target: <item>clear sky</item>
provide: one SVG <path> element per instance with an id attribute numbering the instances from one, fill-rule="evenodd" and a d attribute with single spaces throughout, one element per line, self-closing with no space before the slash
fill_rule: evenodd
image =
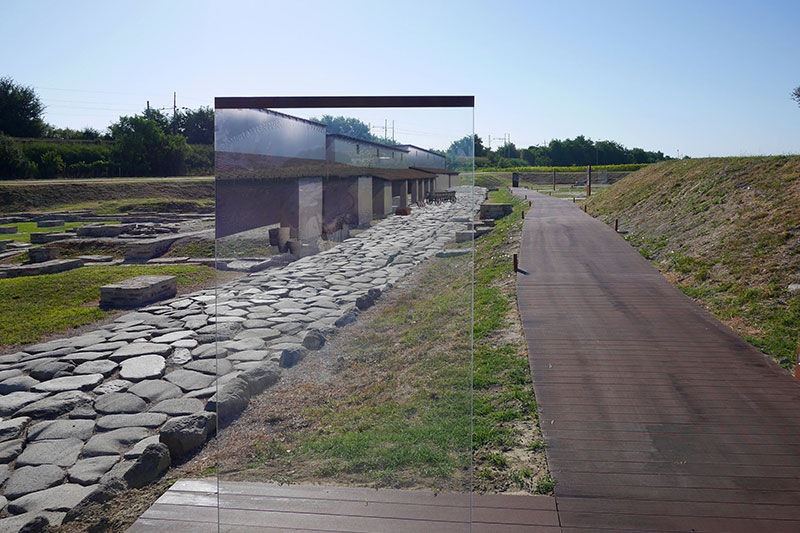
<path id="1" fill-rule="evenodd" d="M 140 113 L 149 99 L 152 107 L 172 107 L 172 91 L 178 92 L 178 106 L 212 105 L 214 96 L 260 95 L 475 94 L 475 130 L 484 140 L 508 133 L 518 148 L 582 134 L 595 139 L 609 139 L 676 156 L 783 154 L 800 152 L 800 108 L 790 98 L 791 90 L 800 84 L 800 5 L 798 1 L 541 2 L 357 1 L 204 2 L 200 1 L 72 1 L 4 0 L 0 6 L 0 74 L 36 88 L 47 108 L 45 120 L 56 126 L 105 128 L 121 114 Z M 427 146 L 440 144 L 400 116 L 387 116 L 396 120 L 397 140 Z"/>

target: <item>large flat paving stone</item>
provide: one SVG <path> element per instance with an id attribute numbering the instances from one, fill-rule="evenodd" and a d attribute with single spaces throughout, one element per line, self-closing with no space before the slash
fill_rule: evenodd
<path id="1" fill-rule="evenodd" d="M 7 498 L 12 500 L 30 493 L 40 491 L 62 483 L 65 476 L 63 469 L 54 465 L 47 464 L 39 466 L 27 466 L 17 467 L 12 475 L 6 488 L 4 494 Z"/>
<path id="2" fill-rule="evenodd" d="M 8 463 L 14 460 L 21 453 L 24 448 L 25 444 L 24 440 L 20 439 L 16 439 L 0 443 L 0 463 Z"/>
<path id="3" fill-rule="evenodd" d="M 193 331 L 189 330 L 185 330 L 181 331 L 172 332 L 167 334 L 152 338 L 150 342 L 157 343 L 164 343 L 168 344 L 195 336 L 197 334 Z"/>
<path id="4" fill-rule="evenodd" d="M 151 408 L 151 412 L 160 413 L 164 413 L 171 416 L 177 416 L 188 415 L 203 410 L 204 405 L 201 400 L 193 398 L 175 398 L 171 399 L 163 400 Z"/>
<path id="5" fill-rule="evenodd" d="M 114 392 L 123 392 L 129 389 L 132 384 L 133 383 L 127 380 L 117 379 L 113 379 L 102 384 L 92 390 L 92 392 L 98 395 L 108 394 Z"/>
<path id="6" fill-rule="evenodd" d="M 208 387 L 215 378 L 214 376 L 201 373 L 190 370 L 178 369 L 164 376 L 166 380 L 176 385 L 186 392 L 202 389 Z"/>
<path id="7" fill-rule="evenodd" d="M 9 511 L 13 513 L 20 513 L 40 511 L 67 511 L 75 506 L 95 489 L 97 485 L 84 486 L 77 484 L 68 483 L 25 495 L 9 503 Z"/>
<path id="8" fill-rule="evenodd" d="M 38 524 L 42 517 L 46 519 L 48 524 L 53 527 L 57 527 L 61 525 L 66 513 L 62 512 L 28 512 L 6 518 L 0 520 L 0 533 L 18 533 L 31 524 Z M 34 529 L 30 531 L 37 531 L 40 529 Z"/>
<path id="9" fill-rule="evenodd" d="M 19 417 L 0 422 L 0 442 L 2 442 L 18 438 L 31 421 L 30 417 Z"/>
<path id="10" fill-rule="evenodd" d="M 97 428 L 100 430 L 111 430 L 129 427 L 139 427 L 156 428 L 162 425 L 167 419 L 167 414 L 154 412 L 144 412 L 146 413 L 124 414 L 116 414 L 103 416 L 97 420 Z"/>
<path id="11" fill-rule="evenodd" d="M 77 375 L 90 374 L 102 374 L 105 378 L 110 375 L 118 368 L 119 364 L 109 360 L 97 360 L 95 361 L 88 361 L 80 364 L 73 370 L 73 374 Z"/>
<path id="12" fill-rule="evenodd" d="M 123 428 L 96 434 L 89 440 L 83 450 L 83 457 L 91 457 L 107 455 L 120 455 L 123 451 L 137 442 L 149 436 L 149 429 L 140 427 L 135 427 L 131 428 Z"/>
<path id="13" fill-rule="evenodd" d="M 148 402 L 153 403 L 161 401 L 166 399 L 179 397 L 183 394 L 180 388 L 175 384 L 159 379 L 153 379 L 139 382 L 129 388 L 128 392 L 135 394 L 146 400 Z"/>
<path id="14" fill-rule="evenodd" d="M 48 397 L 48 393 L 40 393 L 19 391 L 7 394 L 0 397 L 0 416 L 7 416 L 30 404 Z"/>
<path id="15" fill-rule="evenodd" d="M 165 356 L 172 350 L 171 346 L 167 344 L 146 342 L 132 343 L 122 347 L 113 352 L 109 357 L 113 361 L 117 362 L 136 357 L 147 355 L 156 355 Z"/>
<path id="16" fill-rule="evenodd" d="M 16 416 L 28 416 L 34 418 L 42 418 L 53 419 L 83 404 L 90 404 L 92 400 L 91 396 L 79 391 L 67 391 L 47 397 L 47 393 L 41 393 L 42 399 L 27 404 L 16 412 Z M 0 400 L 1 405 L 3 399 L 16 394 L 38 394 L 36 393 L 13 393 Z"/>
<path id="17" fill-rule="evenodd" d="M 123 360 L 120 372 L 120 377 L 125 380 L 136 381 L 158 378 L 163 375 L 166 367 L 165 359 L 159 355 L 146 355 Z"/>
<path id="18" fill-rule="evenodd" d="M 91 437 L 94 431 L 95 423 L 93 420 L 55 420 L 37 423 L 29 427 L 28 432 L 28 440 L 32 441 L 76 438 L 85 441 Z"/>
<path id="19" fill-rule="evenodd" d="M 223 376 L 232 370 L 232 363 L 225 359 L 204 359 L 202 360 L 194 361 L 184 366 L 184 369 L 195 371 L 207 374 Z"/>
<path id="20" fill-rule="evenodd" d="M 79 390 L 85 390 L 93 388 L 103 381 L 104 376 L 101 374 L 89 374 L 86 375 L 62 377 L 49 380 L 36 385 L 31 389 L 36 392 L 59 392 Z"/>
<path id="21" fill-rule="evenodd" d="M 23 391 L 28 391 L 33 387 L 39 383 L 39 381 L 29 376 L 23 376 L 25 375 L 9 378 L 1 382 L 0 383 L 0 395 L 8 394 L 12 392 Z"/>
<path id="22" fill-rule="evenodd" d="M 28 444 L 22 454 L 16 459 L 16 466 L 24 466 L 28 465 L 33 466 L 51 464 L 63 467 L 68 467 L 73 465 L 76 461 L 85 443 L 80 439 L 72 437 L 64 439 L 38 441 Z"/>
<path id="23" fill-rule="evenodd" d="M 103 475 L 107 472 L 119 461 L 119 457 L 115 455 L 110 455 L 106 456 L 98 456 L 79 460 L 68 472 L 68 478 L 70 482 L 82 485 L 91 485 L 97 483 Z"/>
<path id="24" fill-rule="evenodd" d="M 143 411 L 146 407 L 146 403 L 140 397 L 125 391 L 124 393 L 111 393 L 105 394 L 97 398 L 94 405 L 96 411 L 103 414 L 138 413 Z"/>

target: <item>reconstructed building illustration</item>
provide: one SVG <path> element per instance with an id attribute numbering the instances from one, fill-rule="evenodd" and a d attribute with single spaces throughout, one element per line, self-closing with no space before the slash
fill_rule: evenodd
<path id="1" fill-rule="evenodd" d="M 327 132 L 327 125 L 266 109 L 221 109 L 216 112 L 216 135 L 217 213 L 227 213 L 216 225 L 217 237 L 223 237 L 250 229 L 269 226 L 288 228 L 291 238 L 314 245 L 319 239 L 337 239 L 347 234 L 347 228 L 367 225 L 371 220 L 388 216 L 396 208 L 422 201 L 434 190 L 445 190 L 457 184 L 457 172 L 446 170 L 444 156 L 413 145 L 388 145 Z"/>

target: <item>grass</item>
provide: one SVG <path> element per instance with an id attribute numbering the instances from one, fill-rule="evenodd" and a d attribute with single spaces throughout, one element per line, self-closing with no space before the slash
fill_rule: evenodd
<path id="1" fill-rule="evenodd" d="M 626 238 L 688 296 L 694 298 L 760 350 L 772 356 L 784 367 L 792 368 L 800 332 L 800 293 L 788 291 L 789 285 L 800 281 L 800 157 L 793 156 L 696 159 L 656 164 L 628 176 L 588 202 L 588 211 L 610 223 L 619 217 L 621 229 L 630 231 Z"/>
<path id="2" fill-rule="evenodd" d="M 137 265 L 112 267 L 102 266 L 89 266 L 57 274 L 7 279 L 0 279 L 0 300 L 3 304 L 0 308 L 0 345 L 7 346 L 36 342 L 46 335 L 64 332 L 103 319 L 115 312 L 97 308 L 100 286 L 127 278 L 142 275 L 177 275 L 179 288 L 189 287 L 212 280 L 214 276 L 213 270 L 205 267 L 189 265 L 160 266 Z"/>
<path id="3" fill-rule="evenodd" d="M 239 479 L 268 479 L 295 482 L 343 483 L 384 487 L 471 491 L 469 471 L 473 462 L 477 490 L 505 490 L 513 484 L 512 473 L 527 468 L 538 471 L 526 479 L 527 489 L 533 491 L 532 483 L 546 475 L 538 466 L 515 464 L 506 451 L 518 448 L 524 451 L 531 433 L 537 432 L 537 413 L 524 341 L 507 333 L 516 326 L 509 318 L 516 308 L 511 260 L 521 223 L 521 203 L 504 191 L 492 195 L 494 200 L 515 203 L 515 213 L 498 221 L 494 231 L 476 241 L 474 335 L 474 393 L 470 389 L 471 264 L 468 256 L 436 259 L 417 268 L 408 289 L 395 288 L 372 310 L 340 335 L 348 335 L 325 358 L 346 355 L 347 366 L 328 384 L 306 384 L 276 391 L 253 407 L 221 444 L 223 475 Z"/>
<path id="4" fill-rule="evenodd" d="M 200 258 L 204 257 L 209 258 L 215 257 L 215 245 L 214 241 L 208 240 L 206 241 L 195 241 L 174 245 L 169 250 L 164 256 L 167 257 L 181 257 Z"/>
<path id="5" fill-rule="evenodd" d="M 42 228 L 38 227 L 36 222 L 24 222 L 13 224 L 7 224 L 0 227 L 13 226 L 17 226 L 17 234 L 0 235 L 1 239 L 10 239 L 21 242 L 30 242 L 30 233 L 37 233 L 62 232 L 89 224 L 98 224 L 95 222 L 67 222 L 60 226 Z M 120 222 L 108 221 L 106 222 L 101 222 L 101 224 L 115 224 Z"/>

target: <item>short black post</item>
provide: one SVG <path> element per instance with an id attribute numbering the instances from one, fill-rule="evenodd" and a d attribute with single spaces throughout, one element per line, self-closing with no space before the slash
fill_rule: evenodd
<path id="1" fill-rule="evenodd" d="M 798 346 L 796 353 L 795 379 L 800 379 L 800 346 Z"/>
<path id="2" fill-rule="evenodd" d="M 584 204 L 583 209 L 586 214 L 587 211 L 587 204 Z"/>
<path id="3" fill-rule="evenodd" d="M 515 254 L 513 254 L 513 266 L 514 272 L 518 272 L 518 256 L 515 252 Z"/>
<path id="4" fill-rule="evenodd" d="M 618 228 L 619 222 L 618 218 L 615 218 L 615 232 L 618 232 Z"/>

